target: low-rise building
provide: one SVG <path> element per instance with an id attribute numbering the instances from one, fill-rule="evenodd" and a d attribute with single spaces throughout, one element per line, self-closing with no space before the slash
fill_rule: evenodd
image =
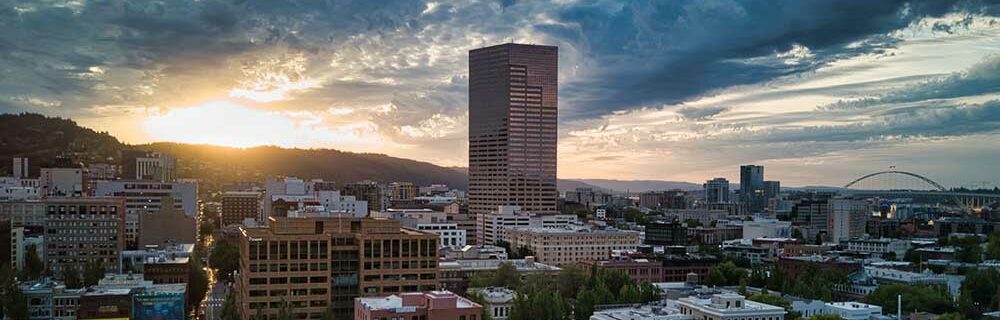
<path id="1" fill-rule="evenodd" d="M 465 260 L 443 261 L 439 263 L 440 277 L 441 286 L 446 290 L 454 292 L 465 292 L 469 287 L 469 282 L 476 273 L 497 271 L 503 264 L 511 264 L 519 274 L 523 276 L 535 273 L 543 273 L 555 276 L 561 269 L 555 266 L 535 262 L 534 257 L 527 257 L 523 259 L 497 260 L 496 259 L 480 260 Z"/>
<path id="2" fill-rule="evenodd" d="M 760 218 L 754 218 L 754 221 L 747 221 L 743 222 L 743 233 L 742 238 L 750 240 L 758 238 L 787 238 L 791 237 L 791 222 L 774 219 Z"/>
<path id="3" fill-rule="evenodd" d="M 493 320 L 504 320 L 509 317 L 513 302 L 516 293 L 511 289 L 500 287 L 488 287 L 486 288 L 478 288 L 470 289 L 470 293 L 482 295 L 485 305 L 482 305 Z"/>
<path id="4" fill-rule="evenodd" d="M 67 289 L 63 283 L 49 279 L 43 279 L 39 280 L 21 283 L 19 286 L 28 301 L 28 319 L 35 320 L 73 320 L 77 318 L 76 314 L 79 303 L 80 296 L 85 292 L 85 289 Z"/>
<path id="5" fill-rule="evenodd" d="M 457 224 L 453 223 L 433 223 L 431 224 L 420 224 L 416 225 L 416 229 L 427 232 L 437 234 L 439 238 L 439 247 L 461 248 L 466 246 L 466 234 L 465 230 L 459 228 Z"/>
<path id="6" fill-rule="evenodd" d="M 481 314 L 482 306 L 468 299 L 447 291 L 432 291 L 426 293 L 416 292 L 401 293 L 397 295 L 370 297 L 360 297 L 355 299 L 355 320 L 398 319 L 468 320 L 477 320 Z"/>
<path id="7" fill-rule="evenodd" d="M 480 245 L 476 246 L 472 245 L 467 245 L 460 248 L 445 248 L 440 250 L 442 258 L 446 260 L 508 260 L 508 255 L 505 248 L 497 246 L 487 245 Z"/>
<path id="8" fill-rule="evenodd" d="M 911 246 L 911 242 L 907 240 L 884 238 L 874 239 L 860 238 L 846 241 L 847 244 L 846 249 L 853 252 L 878 255 L 883 255 L 891 253 L 895 255 L 898 259 L 902 259 L 906 252 Z"/>
<path id="9" fill-rule="evenodd" d="M 774 306 L 745 299 L 743 296 L 733 293 L 724 293 L 720 294 L 716 294 L 706 298 L 695 296 L 677 299 L 678 308 L 681 314 L 691 316 L 695 319 L 708 320 L 739 320 L 750 319 L 773 320 L 783 320 L 786 312 L 782 307 Z"/>

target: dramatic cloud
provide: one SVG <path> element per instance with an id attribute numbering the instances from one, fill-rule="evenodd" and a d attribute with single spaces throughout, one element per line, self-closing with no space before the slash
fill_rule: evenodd
<path id="1" fill-rule="evenodd" d="M 946 150 L 988 156 L 970 144 L 996 136 L 1000 59 L 987 55 L 998 51 L 1000 5 L 983 0 L 841 1 L 588 1 L 390 1 L 64 0 L 32 1 L 0 0 L 0 112 L 33 112 L 70 117 L 133 142 L 165 140 L 236 145 L 271 144 L 377 152 L 464 167 L 467 147 L 467 50 L 508 41 L 554 44 L 560 46 L 560 175 L 567 177 L 644 178 L 702 180 L 714 175 L 732 175 L 736 164 L 755 162 L 769 164 L 768 173 L 791 183 L 826 183 L 870 169 L 864 160 L 885 161 L 895 152 L 899 162 L 933 150 Z M 813 175 L 807 164 L 836 166 Z M 214 128 L 198 135 L 191 124 Z M 966 181 L 961 175 L 949 174 L 957 185 Z M 927 161 L 956 162 L 954 158 L 937 158 Z M 246 138 L 266 130 L 269 137 Z"/>

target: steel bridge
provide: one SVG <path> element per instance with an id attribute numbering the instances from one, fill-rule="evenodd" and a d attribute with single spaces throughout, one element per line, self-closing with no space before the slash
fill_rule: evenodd
<path id="1" fill-rule="evenodd" d="M 843 188 L 846 189 L 846 193 L 897 198 L 916 198 L 932 200 L 936 200 L 940 202 L 951 202 L 966 209 L 978 209 L 994 203 L 1000 202 L 1000 194 L 967 192 L 957 192 L 949 190 L 940 184 L 924 176 L 911 172 L 895 170 L 888 170 L 871 173 L 860 177 L 846 184 Z M 882 190 L 868 190 L 850 189 L 863 181 L 871 179 L 875 177 L 886 175 L 901 175 L 915 178 L 933 187 L 933 190 L 920 190 L 904 189 Z"/>

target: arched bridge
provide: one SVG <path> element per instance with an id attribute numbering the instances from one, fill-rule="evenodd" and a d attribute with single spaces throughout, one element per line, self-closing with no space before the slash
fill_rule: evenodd
<path id="1" fill-rule="evenodd" d="M 954 203 L 966 209 L 977 209 L 1000 201 L 1000 194 L 965 192 L 960 192 L 952 191 L 927 177 L 911 172 L 895 170 L 888 170 L 871 173 L 860 177 L 844 185 L 843 189 L 850 189 L 851 193 L 898 197 L 917 198 L 931 198 L 943 200 Z M 862 182 L 878 176 L 885 176 L 888 175 L 900 175 L 914 178 L 925 183 L 935 190 L 914 190 L 911 188 L 893 188 L 890 190 L 864 190 L 852 189 L 850 188 L 858 186 Z"/>

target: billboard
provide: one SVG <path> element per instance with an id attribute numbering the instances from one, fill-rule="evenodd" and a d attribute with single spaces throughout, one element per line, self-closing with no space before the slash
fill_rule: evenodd
<path id="1" fill-rule="evenodd" d="M 136 320 L 181 320 L 185 319 L 185 295 L 183 291 L 178 292 L 143 292 L 133 294 L 132 305 L 132 315 L 131 319 Z"/>

